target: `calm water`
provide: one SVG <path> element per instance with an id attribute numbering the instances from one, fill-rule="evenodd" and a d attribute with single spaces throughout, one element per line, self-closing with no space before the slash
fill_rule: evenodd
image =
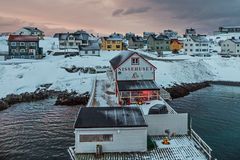
<path id="1" fill-rule="evenodd" d="M 210 146 L 214 151 L 214 156 L 220 160 L 240 160 L 240 87 L 225 86 L 219 85 L 212 85 L 214 86 L 197 91 L 193 93 L 188 96 L 181 98 L 175 100 L 170 103 L 177 112 L 189 112 L 193 120 L 193 128 Z"/>
<path id="2" fill-rule="evenodd" d="M 69 159 L 67 148 L 72 145 L 74 145 L 74 141 L 73 126 L 79 107 L 59 106 L 54 106 L 54 100 L 46 100 L 38 102 L 30 103 L 25 103 L 19 104 L 8 109 L 0 112 L 0 160 L 43 160 L 47 159 L 54 160 L 52 159 L 64 160 Z"/>

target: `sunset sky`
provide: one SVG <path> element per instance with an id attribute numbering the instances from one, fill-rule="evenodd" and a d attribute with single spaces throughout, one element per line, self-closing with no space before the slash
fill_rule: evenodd
<path id="1" fill-rule="evenodd" d="M 240 25 L 240 1 L 238 0 L 155 0 L 0 0 L 0 32 L 12 32 L 23 26 L 35 26 L 43 30 L 48 35 L 57 32 L 71 31 L 83 29 L 93 33 L 108 34 L 115 31 L 120 33 L 133 32 L 137 34 L 142 34 L 143 31 L 147 31 L 160 32 L 165 29 L 172 29 L 178 31 L 179 33 L 183 33 L 185 29 L 191 27 L 196 28 L 199 33 L 210 33 L 210 34 L 220 26 L 225 25 Z"/>

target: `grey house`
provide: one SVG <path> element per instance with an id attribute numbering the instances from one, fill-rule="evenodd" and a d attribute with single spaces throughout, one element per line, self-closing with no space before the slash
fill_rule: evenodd
<path id="1" fill-rule="evenodd" d="M 86 32 L 82 30 L 72 33 L 56 33 L 54 36 L 54 38 L 58 38 L 59 40 L 59 49 L 79 49 L 79 46 L 88 46 L 89 44 L 89 39 L 90 35 Z"/>
<path id="2" fill-rule="evenodd" d="M 169 40 L 168 36 L 161 34 L 157 35 L 156 36 L 154 35 L 149 36 L 148 41 L 147 39 L 147 44 L 148 50 L 153 51 L 157 51 L 155 52 L 162 53 L 164 51 L 170 51 L 170 38 Z"/>
<path id="3" fill-rule="evenodd" d="M 90 42 L 89 40 L 89 45 L 87 46 L 79 46 L 79 55 L 82 56 L 100 56 L 100 45 L 98 41 L 92 40 Z"/>
<path id="4" fill-rule="evenodd" d="M 127 47 L 130 49 L 137 49 L 145 47 L 144 46 L 144 39 L 142 37 L 138 36 L 133 36 L 129 38 L 128 43 L 129 46 Z"/>
<path id="5" fill-rule="evenodd" d="M 42 48 L 39 47 L 39 40 L 38 36 L 19 35 L 10 35 L 8 41 L 9 50 L 9 54 L 7 57 L 7 59 L 15 58 L 32 59 L 39 59 L 43 58 L 43 52 Z"/>

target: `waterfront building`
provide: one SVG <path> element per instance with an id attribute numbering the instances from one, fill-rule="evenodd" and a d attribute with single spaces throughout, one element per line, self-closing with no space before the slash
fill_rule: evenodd
<path id="1" fill-rule="evenodd" d="M 147 151 L 147 125 L 140 109 L 141 108 L 133 107 L 88 107 L 81 107 L 77 119 L 74 126 L 75 128 L 75 153 L 96 153 L 96 148 L 100 148 L 104 153 L 111 152 L 142 152 Z"/>
<path id="2" fill-rule="evenodd" d="M 155 75 L 156 67 L 140 55 L 138 53 L 130 51 L 125 51 L 123 52 L 122 52 L 117 56 L 110 60 L 111 67 L 112 71 L 112 79 L 113 83 L 115 86 L 116 95 L 118 98 L 118 104 L 122 105 L 125 104 L 136 104 L 143 103 L 146 101 L 152 100 L 156 100 L 160 98 L 160 90 L 158 86 L 156 85 L 155 80 Z"/>
<path id="3" fill-rule="evenodd" d="M 234 38 L 226 40 L 221 43 L 221 53 L 219 54 L 224 55 L 234 55 L 232 56 L 240 55 L 240 39 L 237 39 Z"/>
<path id="4" fill-rule="evenodd" d="M 31 59 L 39 59 L 43 58 L 43 49 L 39 47 L 39 40 L 38 36 L 20 35 L 10 35 L 8 39 L 9 54 L 5 57 L 8 59 L 16 58 Z"/>
<path id="5" fill-rule="evenodd" d="M 43 39 L 44 37 L 44 32 L 36 27 L 32 27 L 28 26 L 29 27 L 23 27 L 19 29 L 15 32 L 14 31 L 14 35 L 23 35 L 34 36 L 38 36 L 39 39 Z"/>

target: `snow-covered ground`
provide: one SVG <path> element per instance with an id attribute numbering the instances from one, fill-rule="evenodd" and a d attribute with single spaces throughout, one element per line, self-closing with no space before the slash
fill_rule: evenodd
<path id="1" fill-rule="evenodd" d="M 73 73 L 69 73 L 60 67 L 70 67 L 74 65 L 78 67 L 84 67 L 107 66 L 109 65 L 109 60 L 121 52 L 115 51 L 102 51 L 100 57 L 78 57 L 80 56 L 65 58 L 62 56 L 57 56 L 47 55 L 47 57 L 41 60 L 16 60 L 16 59 L 0 62 L 0 97 L 4 97 L 8 94 L 14 93 L 19 94 L 25 92 L 31 92 L 36 90 L 41 85 L 51 83 L 52 85 L 49 89 L 62 90 L 66 89 L 69 91 L 74 90 L 81 93 L 91 90 L 92 79 L 96 76 L 95 74 Z M 207 58 L 180 56 L 174 58 L 183 59 L 180 61 L 160 61 L 149 61 L 157 67 L 156 76 L 156 81 L 159 86 L 168 87 L 176 84 L 185 83 L 200 82 L 208 80 L 238 81 L 240 81 L 240 58 L 222 58 L 218 56 L 207 57 Z M 43 46 L 51 48 L 54 41 L 50 43 L 44 42 Z M 4 50 L 4 46 L 0 40 L 0 48 Z M 107 75 L 101 74 L 101 77 Z"/>

